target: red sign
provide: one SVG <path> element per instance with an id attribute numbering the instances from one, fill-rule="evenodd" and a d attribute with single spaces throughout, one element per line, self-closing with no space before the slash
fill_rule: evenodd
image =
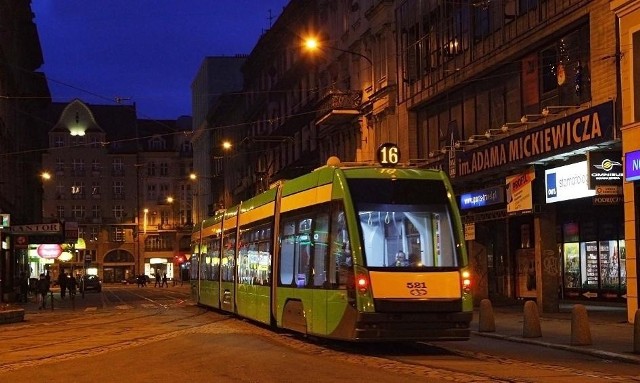
<path id="1" fill-rule="evenodd" d="M 56 259 L 62 253 L 62 249 L 60 245 L 56 244 L 40 244 L 37 249 L 37 253 L 41 258 L 48 259 Z"/>
<path id="2" fill-rule="evenodd" d="M 15 240 L 15 243 L 16 247 L 27 247 L 28 245 L 28 240 L 27 236 L 17 236 Z"/>

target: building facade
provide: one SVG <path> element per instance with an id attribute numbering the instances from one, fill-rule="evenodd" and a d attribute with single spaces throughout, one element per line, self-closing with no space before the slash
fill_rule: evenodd
<path id="1" fill-rule="evenodd" d="M 0 137 L 0 200 L 0 212 L 4 219 L 0 230 L 2 245 L 0 251 L 0 301 L 11 300 L 20 273 L 27 271 L 17 267 L 12 252 L 13 246 L 7 233 L 11 224 L 18 225 L 37 222 L 41 214 L 41 191 L 37 174 L 40 167 L 39 159 L 33 153 L 46 146 L 46 132 L 48 128 L 37 117 L 50 101 L 50 94 L 44 75 L 38 70 L 44 62 L 30 1 L 0 0 Z"/>
<path id="2" fill-rule="evenodd" d="M 243 69 L 246 98 L 243 115 L 246 166 L 231 169 L 235 195 L 256 193 L 278 179 L 291 177 L 323 164 L 327 157 L 335 155 L 346 161 L 372 161 L 375 148 L 387 141 L 399 144 L 402 161 L 421 167 L 441 168 L 449 173 L 459 199 L 467 229 L 466 236 L 475 273 L 474 299 L 490 298 L 496 301 L 535 299 L 542 311 L 558 311 L 560 300 L 626 302 L 630 308 L 637 307 L 636 250 L 634 184 L 624 181 L 623 154 L 636 150 L 632 64 L 635 23 L 634 2 L 598 0 L 502 1 L 479 2 L 405 1 L 312 2 L 291 0 L 272 28 L 258 41 Z M 304 52 L 301 40 L 311 34 L 326 44 L 321 51 Z"/>
<path id="3" fill-rule="evenodd" d="M 620 132 L 617 39 L 614 15 L 607 1 L 513 1 L 489 2 L 478 7 L 442 2 L 398 2 L 396 12 L 401 72 L 404 77 L 398 93 L 402 124 L 415 133 L 415 158 L 426 159 L 424 165 L 442 168 L 449 173 L 460 201 L 468 232 L 469 247 L 477 278 L 475 296 L 497 300 L 536 299 L 542 311 L 557 311 L 559 299 L 625 301 L 627 277 L 627 255 L 623 225 L 621 137 Z"/>
<path id="4" fill-rule="evenodd" d="M 219 157 L 215 152 L 220 148 L 221 142 L 219 136 L 220 127 L 212 125 L 208 118 L 215 105 L 226 104 L 221 98 L 229 99 L 224 95 L 242 89 L 243 78 L 241 68 L 246 59 L 245 55 L 239 55 L 232 56 L 209 56 L 204 58 L 191 85 L 193 124 L 192 144 L 194 148 L 194 171 L 197 176 L 194 193 L 196 216 L 197 220 L 213 215 L 219 204 L 218 200 L 220 179 L 216 176 L 222 172 L 220 161 L 215 161 L 213 157 Z"/>
<path id="5" fill-rule="evenodd" d="M 130 281 L 137 275 L 144 274 L 151 276 L 167 274 L 168 278 L 181 278 L 179 269 L 185 262 L 189 247 L 189 235 L 193 224 L 191 202 L 192 194 L 188 175 L 192 169 L 191 146 L 186 132 L 190 131 L 191 120 L 167 121 L 137 120 L 135 107 L 123 105 L 89 105 L 77 99 L 69 103 L 53 103 L 48 114 L 53 127 L 49 133 L 49 147 L 42 156 L 42 170 L 50 176 L 42 180 L 42 221 L 77 227 L 78 242 L 58 243 L 70 254 L 65 257 L 44 257 L 39 250 L 39 244 L 30 244 L 25 258 L 33 273 L 49 272 L 54 281 L 61 272 L 98 275 L 107 283 Z"/>
<path id="6" fill-rule="evenodd" d="M 629 321 L 633 322 L 635 314 L 640 307 L 638 290 L 639 262 L 639 250 L 638 242 L 640 226 L 637 222 L 637 215 L 640 210 L 640 186 L 638 174 L 640 167 L 638 160 L 640 153 L 640 97 L 635 95 L 640 92 L 640 19 L 640 3 L 633 1 L 610 1 L 610 9 L 616 13 L 619 35 L 619 43 L 617 52 L 620 63 L 621 113 L 622 148 L 625 168 L 624 199 L 624 231 L 628 257 L 627 262 L 627 307 Z"/>

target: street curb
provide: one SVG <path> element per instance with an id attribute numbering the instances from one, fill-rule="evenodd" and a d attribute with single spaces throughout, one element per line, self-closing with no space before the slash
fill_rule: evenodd
<path id="1" fill-rule="evenodd" d="M 0 324 L 18 323 L 24 321 L 25 310 L 21 308 L 13 308 L 9 309 L 0 311 Z"/>
<path id="2" fill-rule="evenodd" d="M 640 365 L 640 356 L 628 355 L 606 351 L 559 344 L 552 343 L 517 337 L 493 333 L 475 331 L 471 331 L 472 334 L 478 336 L 505 340 L 513 342 L 529 344 L 535 345 L 567 351 L 589 355 L 605 359 L 613 360 Z"/>

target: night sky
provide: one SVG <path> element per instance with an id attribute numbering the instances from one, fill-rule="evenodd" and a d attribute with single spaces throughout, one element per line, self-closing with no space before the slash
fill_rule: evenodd
<path id="1" fill-rule="evenodd" d="M 46 73 L 54 102 L 65 102 L 78 98 L 91 104 L 115 105 L 118 97 L 123 104 L 136 104 L 138 117 L 145 119 L 175 119 L 182 115 L 191 115 L 191 84 L 205 56 L 231 56 L 250 53 L 264 31 L 277 19 L 288 0 L 32 0 L 32 6 L 43 52 L 45 64 L 40 70 Z"/>

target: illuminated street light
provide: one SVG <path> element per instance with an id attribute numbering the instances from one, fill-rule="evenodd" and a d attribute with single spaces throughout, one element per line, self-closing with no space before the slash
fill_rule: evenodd
<path id="1" fill-rule="evenodd" d="M 316 51 L 324 48 L 331 49 L 342 52 L 347 53 L 353 54 L 360 57 L 365 59 L 372 68 L 374 64 L 370 58 L 358 52 L 343 49 L 328 45 L 324 45 L 319 42 L 316 38 L 310 37 L 304 40 L 303 45 L 308 51 Z"/>
<path id="2" fill-rule="evenodd" d="M 51 174 L 49 172 L 45 171 L 41 173 L 41 178 L 44 180 L 50 180 L 51 178 Z"/>

